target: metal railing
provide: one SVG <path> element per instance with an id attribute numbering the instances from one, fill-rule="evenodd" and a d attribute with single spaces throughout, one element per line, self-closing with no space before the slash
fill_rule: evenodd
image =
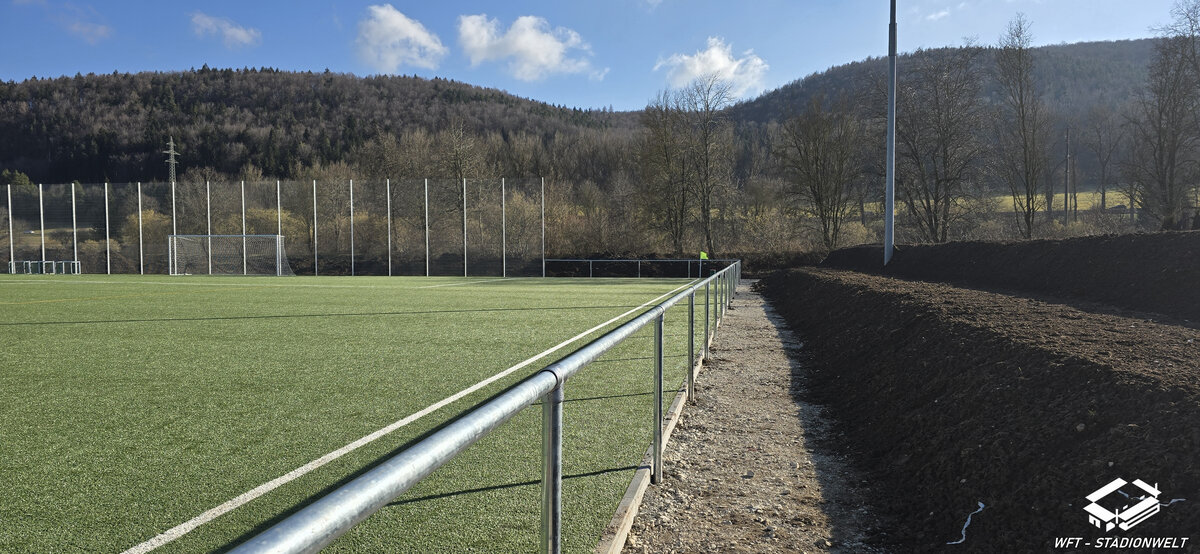
<path id="1" fill-rule="evenodd" d="M 686 278 L 703 277 L 704 268 L 707 263 L 712 271 L 728 266 L 739 260 L 731 259 L 644 259 L 582 258 L 549 258 L 544 261 L 548 264 L 553 263 L 587 263 L 588 277 L 594 277 L 596 264 L 636 264 L 636 277 L 641 277 L 643 265 L 660 264 L 687 264 L 686 272 Z M 693 268 L 695 268 L 695 273 L 693 276 Z"/>
<path id="2" fill-rule="evenodd" d="M 689 307 L 689 347 L 686 389 L 690 399 L 694 397 L 695 348 L 695 293 L 703 287 L 706 296 L 703 347 L 705 354 L 725 309 L 730 305 L 740 274 L 740 262 L 734 261 L 730 266 L 688 288 L 550 365 L 355 479 L 321 498 L 235 548 L 234 553 L 297 553 L 316 552 L 387 504 L 471 445 L 539 399 L 543 399 L 543 465 L 540 551 L 550 553 L 561 552 L 562 443 L 564 384 L 570 377 L 645 326 L 654 323 L 654 430 L 651 479 L 654 484 L 662 481 L 663 430 L 663 317 L 667 309 L 686 299 Z"/>

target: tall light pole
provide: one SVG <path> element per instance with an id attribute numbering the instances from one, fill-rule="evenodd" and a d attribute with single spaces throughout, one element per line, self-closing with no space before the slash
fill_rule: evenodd
<path id="1" fill-rule="evenodd" d="M 894 242 L 895 157 L 896 96 L 897 78 L 897 43 L 896 0 L 891 0 L 891 10 L 889 30 L 889 70 L 887 124 L 887 147 L 885 165 L 886 170 L 885 201 L 884 211 L 885 215 L 883 264 L 886 266 L 892 258 Z"/>

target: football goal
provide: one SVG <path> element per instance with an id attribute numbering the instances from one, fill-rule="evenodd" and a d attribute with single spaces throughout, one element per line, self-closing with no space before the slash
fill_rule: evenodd
<path id="1" fill-rule="evenodd" d="M 174 275 L 256 275 L 295 276 L 287 260 L 283 235 L 168 235 L 169 255 L 169 274 Z"/>

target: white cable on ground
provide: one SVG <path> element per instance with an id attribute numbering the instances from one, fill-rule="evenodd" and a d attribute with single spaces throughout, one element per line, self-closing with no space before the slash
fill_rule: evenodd
<path id="1" fill-rule="evenodd" d="M 949 545 L 958 544 L 965 542 L 966 538 L 966 531 L 971 522 L 973 515 L 979 513 L 984 510 L 985 506 L 983 502 L 978 502 L 979 508 L 975 511 L 969 514 L 963 527 L 961 532 L 962 534 L 962 538 L 956 541 L 945 543 Z"/>

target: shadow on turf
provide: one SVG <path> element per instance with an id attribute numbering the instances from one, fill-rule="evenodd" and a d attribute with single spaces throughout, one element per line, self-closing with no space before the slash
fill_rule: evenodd
<path id="1" fill-rule="evenodd" d="M 470 494 L 528 486 L 541 485 L 541 480 L 535 480 L 469 489 L 421 497 L 389 503 L 388 506 L 397 506 L 438 499 L 454 497 L 466 494 Z M 620 467 L 570 475 L 564 475 L 562 479 L 566 480 L 597 476 L 617 472 L 637 470 L 640 466 L 635 465 Z"/>
<path id="2" fill-rule="evenodd" d="M 388 461 L 392 458 L 450 425 L 475 409 L 499 397 L 521 383 L 518 382 L 460 411 L 439 425 L 387 452 L 353 473 L 327 486 L 281 513 L 258 525 L 213 551 L 222 553 L 229 551 L 299 511 L 316 502 L 346 484 Z M 386 506 L 398 505 L 450 496 L 510 488 L 539 483 L 541 481 L 521 482 L 476 489 L 471 489 L 391 503 Z M 614 472 L 636 470 L 639 466 L 634 465 L 625 467 L 612 468 L 567 476 L 563 478 L 581 478 Z M 632 393 L 628 394 L 572 399 L 575 401 L 647 395 L 654 393 Z M 537 407 L 541 402 L 535 402 L 525 408 Z"/>
<path id="3" fill-rule="evenodd" d="M 317 314 L 289 314 L 177 318 L 118 319 L 114 320 L 49 321 L 29 322 L 3 322 L 0 326 L 16 326 L 129 323 L 179 322 L 190 321 L 218 321 L 305 318 L 340 317 L 368 317 L 410 315 L 423 315 L 457 313 L 506 312 L 517 311 L 568 310 L 603 309 L 637 307 L 632 305 L 607 305 L 599 306 L 524 307 L 518 308 L 483 308 L 477 309 L 406 311 Z"/>

